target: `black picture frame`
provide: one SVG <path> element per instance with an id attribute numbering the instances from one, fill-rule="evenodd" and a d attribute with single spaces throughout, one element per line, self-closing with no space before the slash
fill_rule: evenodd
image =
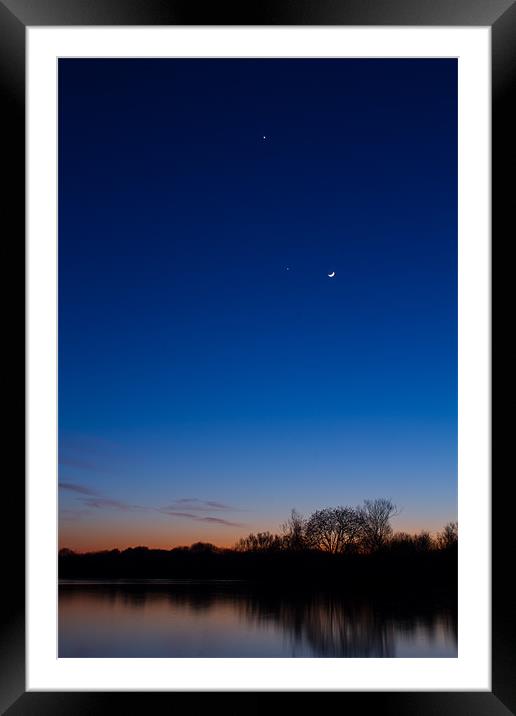
<path id="1" fill-rule="evenodd" d="M 291 25 L 490 26 L 492 34 L 492 253 L 493 263 L 511 238 L 512 203 L 514 199 L 514 133 L 516 113 L 511 106 L 516 84 L 516 2 L 512 0 L 342 0 L 248 0 L 238 3 L 227 1 L 175 0 L 0 0 L 0 88 L 2 100 L 3 168 L 8 181 L 3 192 L 3 225 L 11 228 L 4 234 L 14 254 L 11 275 L 19 279 L 9 297 L 11 307 L 15 299 L 24 307 L 24 279 L 25 191 L 25 34 L 26 26 L 105 25 Z M 515 546 L 509 476 L 496 469 L 493 451 L 492 474 L 492 691 L 455 692 L 339 692 L 340 705 L 351 713 L 370 708 L 390 714 L 437 714 L 500 715 L 516 712 L 516 648 L 511 636 L 514 632 L 513 595 L 508 585 Z M 8 578 L 2 591 L 6 621 L 0 637 L 0 709 L 12 716 L 23 714 L 95 714 L 116 708 L 132 713 L 175 707 L 179 694 L 172 692 L 25 692 L 25 483 L 19 465 L 4 481 L 3 545 L 13 564 L 3 566 Z M 189 708 L 212 707 L 220 694 L 189 693 Z M 21 386 L 24 360 L 10 349 L 11 365 L 10 377 L 19 377 Z M 500 281 L 492 291 L 492 305 L 502 305 L 508 297 L 506 284 Z M 15 325 L 11 345 L 25 345 L 20 320 Z M 11 426 L 18 437 L 22 434 L 22 421 L 13 409 Z M 23 404 L 24 389 L 19 387 L 13 407 Z M 235 708 L 246 694 L 235 692 Z M 257 694 L 258 704 L 269 695 L 265 692 Z M 492 381 L 494 409 L 497 383 Z M 493 312 L 493 336 L 497 334 Z"/>

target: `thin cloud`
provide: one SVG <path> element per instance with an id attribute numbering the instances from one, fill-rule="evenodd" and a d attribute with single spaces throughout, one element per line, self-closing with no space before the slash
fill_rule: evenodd
<path id="1" fill-rule="evenodd" d="M 123 501 L 99 496 L 99 497 L 80 498 L 81 502 L 89 507 L 96 509 L 101 509 L 108 508 L 126 511 L 131 511 L 148 510 L 149 508 L 143 506 L 127 503 Z"/>
<path id="2" fill-rule="evenodd" d="M 170 505 L 160 508 L 137 505 L 121 500 L 111 498 L 103 495 L 89 487 L 80 484 L 65 482 L 60 482 L 60 488 L 81 495 L 76 498 L 86 509 L 80 510 L 67 510 L 62 513 L 62 519 L 67 520 L 73 519 L 74 515 L 84 514 L 88 509 L 93 510 L 113 509 L 126 512 L 147 511 L 156 511 L 174 517 L 178 517 L 194 521 L 233 527 L 242 527 L 242 524 L 211 515 L 206 515 L 202 512 L 222 510 L 235 510 L 236 508 L 214 501 L 206 501 L 195 498 L 183 498 L 176 500 Z M 180 506 L 184 509 L 176 509 Z"/>
<path id="3" fill-rule="evenodd" d="M 233 522 L 219 518 L 206 516 L 208 517 L 203 517 L 198 520 L 203 521 L 217 524 L 236 527 L 240 527 L 245 526 L 241 523 Z"/>
<path id="4" fill-rule="evenodd" d="M 150 509 L 142 506 L 128 503 L 127 502 L 106 497 L 97 491 L 81 484 L 65 482 L 59 482 L 59 488 L 84 496 L 76 498 L 86 507 L 96 509 L 101 509 L 108 508 L 126 511 L 130 511 Z"/>
<path id="5" fill-rule="evenodd" d="M 221 518 L 209 516 L 202 516 L 164 508 L 157 511 L 167 515 L 189 519 L 199 522 L 208 522 L 212 524 L 218 524 L 226 526 L 238 527 L 242 527 L 242 524 L 226 520 Z"/>
<path id="6" fill-rule="evenodd" d="M 211 507 L 215 509 L 228 510 L 236 510 L 237 508 L 221 503 L 216 502 L 212 501 L 207 501 L 205 504 L 209 507 Z"/>
<path id="7" fill-rule="evenodd" d="M 238 511 L 239 508 L 216 501 L 202 500 L 198 498 L 180 498 L 173 501 L 166 509 L 175 510 L 179 508 L 185 508 L 197 512 L 220 510 L 223 511 Z"/>

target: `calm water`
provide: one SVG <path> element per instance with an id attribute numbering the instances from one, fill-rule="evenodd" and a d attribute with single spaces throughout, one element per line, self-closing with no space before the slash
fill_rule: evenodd
<path id="1" fill-rule="evenodd" d="M 457 657 L 457 632 L 456 615 L 450 607 L 408 606 L 395 602 L 389 606 L 373 602 L 346 599 L 341 595 L 320 593 L 279 595 L 253 589 L 242 583 L 218 582 L 205 583 L 152 581 L 136 583 L 62 583 L 59 588 L 59 657 L 405 657 Z"/>

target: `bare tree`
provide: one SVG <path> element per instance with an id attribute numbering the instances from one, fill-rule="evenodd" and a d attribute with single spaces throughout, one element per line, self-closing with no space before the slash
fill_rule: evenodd
<path id="1" fill-rule="evenodd" d="M 283 544 L 286 549 L 293 551 L 302 551 L 306 546 L 306 540 L 305 536 L 306 520 L 294 509 L 292 509 L 289 519 L 281 525 L 281 527 L 283 534 Z"/>
<path id="2" fill-rule="evenodd" d="M 270 551 L 280 549 L 281 545 L 281 538 L 266 531 L 255 534 L 251 533 L 246 538 L 241 538 L 235 546 L 235 550 L 244 552 L 257 551 Z"/>
<path id="3" fill-rule="evenodd" d="M 356 511 L 349 507 L 337 507 L 318 510 L 311 515 L 307 522 L 305 534 L 307 542 L 311 548 L 333 553 L 343 552 L 356 543 L 360 533 L 361 524 Z"/>
<path id="4" fill-rule="evenodd" d="M 428 531 L 422 531 L 418 534 L 413 535 L 403 532 L 398 532 L 392 535 L 389 540 L 389 545 L 390 549 L 399 552 L 428 552 L 434 550 L 437 545 Z"/>
<path id="5" fill-rule="evenodd" d="M 389 498 L 380 498 L 373 500 L 365 500 L 363 506 L 357 508 L 357 512 L 360 524 L 360 542 L 367 551 L 376 551 L 382 548 L 386 544 L 392 533 L 392 528 L 390 524 L 390 518 L 400 513 L 397 508 Z"/>
<path id="6" fill-rule="evenodd" d="M 389 546 L 392 551 L 399 553 L 406 553 L 412 551 L 414 547 L 413 536 L 403 531 L 399 531 L 391 535 L 389 542 Z"/>
<path id="7" fill-rule="evenodd" d="M 428 531 L 421 531 L 420 533 L 414 536 L 413 541 L 415 550 L 419 552 L 428 552 L 432 550 L 434 546 L 434 543 L 430 534 Z"/>
<path id="8" fill-rule="evenodd" d="M 317 510 L 309 517 L 306 527 L 306 536 L 307 542 L 310 548 L 324 551 L 334 553 L 338 550 L 338 532 L 334 515 L 334 511 L 329 508 Z"/>
<path id="9" fill-rule="evenodd" d="M 457 545 L 458 541 L 458 522 L 449 522 L 437 536 L 437 544 L 440 549 L 447 549 Z"/>
<path id="10" fill-rule="evenodd" d="M 361 521 L 360 516 L 356 510 L 350 507 L 344 507 L 340 506 L 335 509 L 335 518 L 339 535 L 339 547 L 338 551 L 343 552 L 354 551 L 358 546 L 361 533 Z"/>

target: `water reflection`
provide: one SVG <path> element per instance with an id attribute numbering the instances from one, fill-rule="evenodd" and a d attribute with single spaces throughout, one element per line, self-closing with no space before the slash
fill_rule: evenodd
<path id="1" fill-rule="evenodd" d="M 449 605 L 426 605 L 405 600 L 388 603 L 377 600 L 351 599 L 342 594 L 318 592 L 298 593 L 282 593 L 253 589 L 241 583 L 173 583 L 156 582 L 133 584 L 61 584 L 59 591 L 59 657 L 344 657 L 455 657 L 457 653 L 457 620 L 455 610 Z"/>

